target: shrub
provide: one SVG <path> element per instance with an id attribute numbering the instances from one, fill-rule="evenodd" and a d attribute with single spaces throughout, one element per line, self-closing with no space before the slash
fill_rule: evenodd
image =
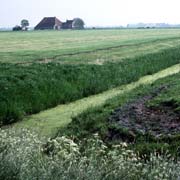
<path id="1" fill-rule="evenodd" d="M 12 28 L 14 29 L 11 30 L 16 31 L 21 31 L 22 30 L 21 26 L 18 26 L 18 25 Z"/>

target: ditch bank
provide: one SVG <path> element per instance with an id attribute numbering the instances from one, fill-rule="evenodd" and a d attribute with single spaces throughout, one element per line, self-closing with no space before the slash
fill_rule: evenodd
<path id="1" fill-rule="evenodd" d="M 112 98 L 118 95 L 130 92 L 131 91 L 141 85 L 150 84 L 161 78 L 163 78 L 180 72 L 180 64 L 177 64 L 152 75 L 145 76 L 139 79 L 138 81 L 109 90 L 102 93 L 78 100 L 68 104 L 62 105 L 60 105 L 54 108 L 38 113 L 38 114 L 27 117 L 22 121 L 16 123 L 16 124 L 13 125 L 18 128 L 22 128 L 37 129 L 40 135 L 51 137 L 55 135 L 58 131 L 59 129 L 64 127 L 66 126 L 71 122 L 72 118 L 77 116 L 88 109 L 94 107 L 100 106 L 104 104 L 107 100 Z"/>

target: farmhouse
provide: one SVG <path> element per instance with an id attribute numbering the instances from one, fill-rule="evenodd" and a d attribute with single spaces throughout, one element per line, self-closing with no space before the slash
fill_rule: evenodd
<path id="1" fill-rule="evenodd" d="M 45 30 L 52 29 L 56 30 L 65 29 L 84 29 L 84 24 L 83 20 L 79 18 L 75 18 L 72 20 L 66 20 L 66 22 L 61 22 L 58 18 L 54 17 L 46 17 L 42 19 L 40 23 L 36 26 L 35 27 L 34 29 L 37 30 Z"/>
<path id="2" fill-rule="evenodd" d="M 64 29 L 72 29 L 73 27 L 73 20 L 66 20 L 66 22 L 63 22 L 61 28 Z"/>
<path id="3" fill-rule="evenodd" d="M 37 30 L 55 29 L 57 30 L 61 28 L 62 23 L 58 18 L 54 17 L 44 17 L 40 22 L 40 23 L 36 25 L 34 29 Z"/>

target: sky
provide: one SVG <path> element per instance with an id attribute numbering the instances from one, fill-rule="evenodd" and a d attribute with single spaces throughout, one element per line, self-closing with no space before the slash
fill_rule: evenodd
<path id="1" fill-rule="evenodd" d="M 78 17 L 82 18 L 87 26 L 117 26 L 138 23 L 142 22 L 147 23 L 161 23 L 180 24 L 180 0 L 0 0 L 0 27 L 11 27 L 20 24 L 21 19 L 28 19 L 31 27 L 35 26 L 43 17 L 52 17 L 56 16 L 58 18 L 62 21 L 64 21 L 67 19 L 72 19 Z"/>

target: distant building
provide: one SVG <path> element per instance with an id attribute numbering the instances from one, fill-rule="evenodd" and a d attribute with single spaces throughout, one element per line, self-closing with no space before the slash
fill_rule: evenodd
<path id="1" fill-rule="evenodd" d="M 62 23 L 61 28 L 62 29 L 72 29 L 73 27 L 73 20 L 67 20 L 67 21 Z"/>
<path id="2" fill-rule="evenodd" d="M 82 19 L 78 18 L 74 18 L 73 20 L 67 20 L 67 21 L 62 23 L 61 29 L 84 29 L 84 21 Z"/>
<path id="3" fill-rule="evenodd" d="M 148 28 L 146 29 L 153 28 L 168 28 L 179 27 L 179 26 L 177 23 L 176 25 L 163 23 L 138 23 L 136 24 L 129 24 L 128 23 L 127 28 L 134 28 L 143 29 Z"/>
<path id="4" fill-rule="evenodd" d="M 61 28 L 62 23 L 58 18 L 54 17 L 46 17 L 44 18 L 43 18 L 39 24 L 36 25 L 34 29 L 37 30 L 49 30 L 53 29 L 57 30 Z"/>
<path id="5" fill-rule="evenodd" d="M 44 18 L 43 18 L 39 24 L 36 25 L 34 29 L 37 30 L 48 30 L 55 29 L 53 30 L 68 29 L 84 29 L 84 24 L 83 20 L 79 18 L 75 18 L 72 20 L 66 20 L 66 22 L 61 22 L 58 18 L 54 17 L 46 17 Z"/>

